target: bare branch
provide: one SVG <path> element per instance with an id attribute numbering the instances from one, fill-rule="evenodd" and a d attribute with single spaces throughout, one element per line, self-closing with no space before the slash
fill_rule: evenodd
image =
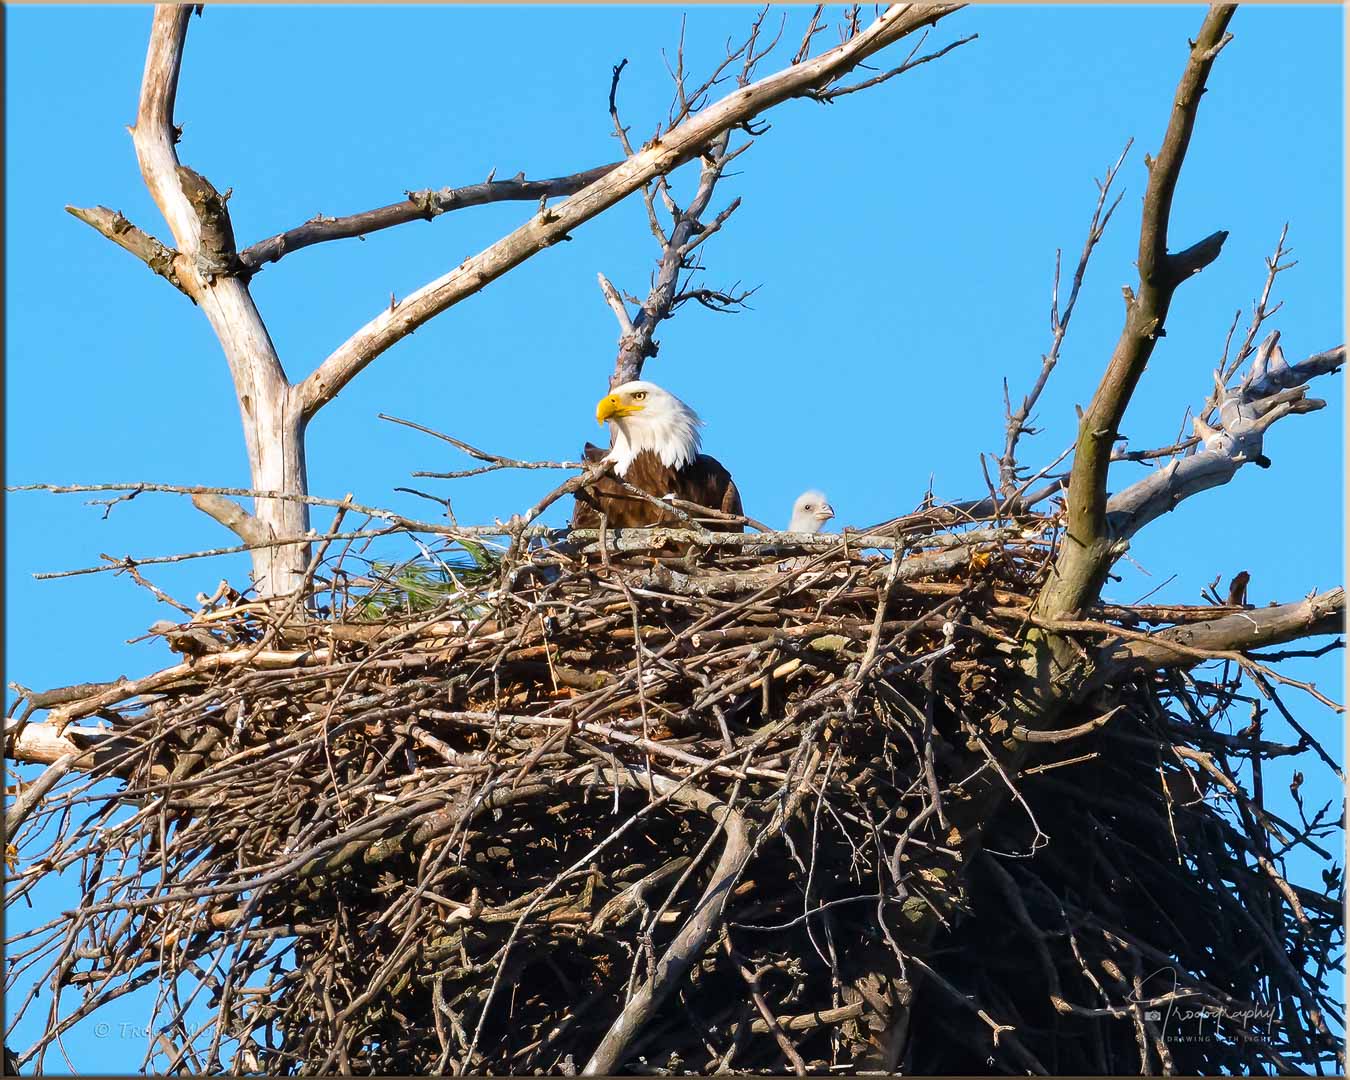
<path id="1" fill-rule="evenodd" d="M 1345 632 L 1345 590 L 1336 588 L 1294 603 L 1257 608 L 1205 622 L 1193 623 L 1158 632 L 1147 641 L 1124 641 L 1106 648 L 1097 659 L 1097 668 L 1091 681 L 1084 689 L 1084 694 L 1129 670 L 1148 670 L 1165 667 L 1191 667 L 1205 659 L 1205 652 L 1240 652 L 1323 634 L 1341 634 Z"/>
<path id="2" fill-rule="evenodd" d="M 21 729 L 14 733 L 6 731 L 6 757 L 27 764 L 40 764 L 52 767 L 63 761 L 69 762 L 69 767 L 84 770 L 92 768 L 94 760 L 86 747 L 77 744 L 76 739 L 83 732 L 75 728 L 68 734 L 62 734 L 59 724 L 48 722 L 24 724 Z"/>
<path id="3" fill-rule="evenodd" d="M 120 212 L 101 206 L 86 209 L 67 205 L 67 212 L 84 222 L 121 247 L 137 257 L 152 271 L 168 281 L 191 299 L 193 298 L 180 277 L 178 266 L 179 254 L 133 224 Z"/>
<path id="4" fill-rule="evenodd" d="M 365 366 L 403 337 L 545 248 L 566 238 L 575 229 L 649 182 L 702 152 L 719 136 L 776 105 L 842 73 L 925 24 L 932 23 L 958 9 L 958 4 L 917 8 L 889 7 L 867 28 L 850 41 L 810 61 L 785 69 L 737 90 L 667 132 L 600 179 L 547 212 L 533 216 L 527 223 L 438 279 L 423 286 L 391 310 L 384 310 L 334 351 L 311 375 L 296 387 L 301 414 L 308 418 L 340 392 Z"/>
<path id="5" fill-rule="evenodd" d="M 630 320 L 616 290 L 601 276 L 607 300 L 620 321 L 621 334 L 611 387 L 640 377 L 645 359 L 656 355 L 660 344 L 653 338 L 658 324 L 671 316 L 683 303 L 693 299 L 713 311 L 728 312 L 740 307 L 755 290 L 743 292 L 690 287 L 695 273 L 702 267 L 692 253 L 720 229 L 742 203 L 737 197 L 706 225 L 700 221 L 728 164 L 751 146 L 752 140 L 730 150 L 728 130 L 703 153 L 698 186 L 689 205 L 682 210 L 676 205 L 666 178 L 660 178 L 656 186 L 672 219 L 668 235 L 659 222 L 651 186 L 643 187 L 650 227 L 662 250 L 657 276 L 635 319 Z M 734 50 L 728 45 L 727 55 L 705 82 L 692 93 L 687 90 L 683 51 L 683 29 L 675 67 L 670 71 L 676 87 L 670 122 L 675 124 L 703 106 L 706 92 L 725 78 L 724 73 L 738 58 L 742 61 L 736 84 L 747 87 L 758 62 L 774 49 L 782 35 L 783 25 L 766 47 L 756 49 L 768 7 L 760 10 L 745 41 Z M 617 133 L 624 137 L 613 100 L 621 65 L 616 68 L 611 90 L 610 107 Z M 759 134 L 746 123 L 737 126 L 751 135 Z M 682 285 L 679 275 L 689 271 Z"/>
<path id="6" fill-rule="evenodd" d="M 1289 367 L 1282 360 L 1275 370 L 1255 368 L 1237 389 L 1223 392 L 1220 427 L 1213 428 L 1198 416 L 1192 421 L 1204 450 L 1177 459 L 1109 498 L 1106 508 L 1107 535 L 1116 543 L 1129 539 L 1153 520 L 1170 511 L 1191 495 L 1229 482 L 1243 465 L 1251 462 L 1267 468 L 1270 464 L 1263 451 L 1264 432 L 1283 416 L 1320 410 L 1326 403 L 1305 397 L 1307 380 L 1338 369 L 1345 361 L 1344 345 Z"/>
<path id="7" fill-rule="evenodd" d="M 53 761 L 36 780 L 26 784 L 16 794 L 5 815 L 5 840 L 11 842 L 23 823 L 45 796 L 75 765 L 82 755 L 71 742 L 72 750 Z M 61 741 L 58 735 L 51 743 Z M 24 737 L 20 734 L 18 742 Z"/>
<path id="8" fill-rule="evenodd" d="M 272 341 L 238 268 L 225 199 L 203 178 L 179 165 L 173 113 L 191 6 L 162 5 L 155 8 L 133 140 L 142 175 L 155 203 L 169 224 L 179 251 L 179 275 L 186 292 L 199 303 L 226 355 L 238 399 L 254 487 L 289 492 L 304 491 L 306 482 L 303 436 L 307 416 L 300 412 Z M 301 579 L 308 557 L 303 545 L 266 549 L 254 559 L 254 576 L 262 593 L 288 593 Z M 262 499 L 254 512 L 278 536 L 303 536 L 310 529 L 305 504 Z"/>
<path id="9" fill-rule="evenodd" d="M 922 45 L 923 37 L 916 45 L 904 62 L 900 65 L 872 78 L 844 87 L 823 91 L 816 91 L 809 95 L 821 103 L 829 103 L 843 96 L 878 85 L 921 65 L 940 58 L 953 50 L 978 38 L 978 32 L 951 42 L 939 50 L 914 59 L 915 54 Z M 924 39 L 928 35 L 925 30 Z"/>
<path id="10" fill-rule="evenodd" d="M 539 180 L 527 180 L 522 174 L 509 180 L 491 180 L 462 187 L 408 191 L 405 200 L 370 210 L 340 217 L 328 217 L 321 214 L 298 226 L 255 243 L 239 253 L 240 262 L 250 274 L 294 251 L 325 242 L 362 236 L 413 221 L 430 221 L 447 212 L 504 201 L 535 202 L 572 195 L 617 167 L 617 161 L 569 175 Z"/>
<path id="11" fill-rule="evenodd" d="M 1020 435 L 1032 433 L 1027 425 L 1031 412 L 1039 398 L 1058 360 L 1061 347 L 1074 311 L 1090 257 L 1106 228 L 1123 195 L 1123 190 L 1107 209 L 1105 201 L 1133 142 L 1130 138 L 1114 165 L 1108 168 L 1103 180 L 1098 182 L 1099 194 L 1082 252 L 1074 275 L 1069 296 L 1061 314 L 1059 303 L 1060 265 L 1057 251 L 1051 310 L 1052 346 L 1042 360 L 1042 369 L 1035 384 L 1015 413 L 1009 407 L 1004 455 L 999 461 L 1001 490 L 1006 498 L 1017 486 L 1016 448 Z"/>
<path id="12" fill-rule="evenodd" d="M 816 5 L 798 48 L 791 62 L 794 65 L 801 64 L 809 55 L 812 41 L 816 35 L 824 31 L 824 27 L 820 25 L 820 17 L 823 12 L 823 5 Z"/>
<path id="13" fill-rule="evenodd" d="M 654 336 L 658 324 L 670 316 L 676 308 L 681 271 L 693 267 L 687 256 L 691 250 L 719 228 L 740 203 L 738 198 L 706 228 L 698 218 L 709 202 L 726 163 L 732 155 L 728 151 L 729 133 L 723 133 L 703 158 L 699 183 L 692 201 L 684 210 L 674 210 L 671 231 L 662 240 L 662 254 L 656 281 L 627 333 L 623 334 L 610 383 L 611 387 L 639 378 L 645 359 L 656 355 L 659 348 Z"/>
<path id="14" fill-rule="evenodd" d="M 1229 365 L 1221 369 L 1220 381 L 1226 383 L 1253 352 L 1253 343 L 1262 326 L 1279 308 L 1279 303 L 1273 308 L 1267 307 L 1278 274 L 1295 266 L 1296 262 L 1281 262 L 1292 251 L 1283 246 L 1288 232 L 1287 222 L 1282 228 L 1274 253 L 1266 259 L 1267 275 L 1261 295 L 1254 303 L 1252 317 L 1241 344 Z M 1199 414 L 1203 420 L 1209 420 L 1213 410 L 1218 407 L 1218 398 L 1212 394 Z M 1225 357 L 1228 351 L 1225 345 Z"/>
<path id="15" fill-rule="evenodd" d="M 629 998 L 619 1017 L 614 1021 L 582 1071 L 587 1076 L 611 1074 L 622 1064 L 625 1052 L 695 960 L 701 956 L 707 937 L 720 920 L 732 888 L 754 851 L 745 819 L 730 806 L 699 788 L 688 788 L 652 773 L 639 779 L 639 787 L 649 782 L 654 790 L 714 818 L 726 836 L 722 853 L 711 879 L 692 915 L 666 950 L 650 979 Z M 611 774 L 612 780 L 633 782 L 632 774 Z"/>
<path id="16" fill-rule="evenodd" d="M 728 291 L 700 287 L 686 289 L 675 296 L 672 306 L 673 310 L 689 300 L 695 301 L 710 310 L 721 313 L 729 313 L 737 308 L 746 307 L 746 301 L 757 291 L 758 287 L 737 292 L 735 286 Z"/>
<path id="17" fill-rule="evenodd" d="M 600 287 L 608 305 L 614 313 L 620 325 L 621 337 L 626 337 L 634 332 L 633 324 L 623 300 L 618 291 L 603 273 L 599 272 L 597 276 Z"/>
<path id="18" fill-rule="evenodd" d="M 1192 133 L 1202 92 L 1215 57 L 1231 37 L 1225 30 L 1235 10 L 1230 4 L 1210 8 L 1193 45 L 1175 98 L 1168 126 L 1157 160 L 1146 158 L 1149 174 L 1140 233 L 1138 291 L 1130 295 L 1125 326 L 1098 389 L 1080 423 L 1079 436 L 1069 484 L 1067 534 L 1053 573 L 1039 597 L 1043 612 L 1058 616 L 1082 609 L 1096 598 L 1114 556 L 1106 530 L 1107 479 L 1111 454 L 1125 410 L 1163 329 L 1173 294 L 1181 282 L 1217 257 L 1227 233 L 1219 232 L 1177 254 L 1168 253 L 1167 238 L 1172 198 Z"/>
<path id="19" fill-rule="evenodd" d="M 248 545 L 262 545 L 275 538 L 271 528 L 243 509 L 238 503 L 221 495 L 209 492 L 192 494 L 193 505 L 239 536 Z"/>

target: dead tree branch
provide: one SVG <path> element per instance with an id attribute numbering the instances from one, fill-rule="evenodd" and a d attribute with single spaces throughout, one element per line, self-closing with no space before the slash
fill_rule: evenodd
<path id="1" fill-rule="evenodd" d="M 703 152 L 723 134 L 788 99 L 827 84 L 906 35 L 959 9 L 959 5 L 937 5 L 920 8 L 890 6 L 858 36 L 814 59 L 783 70 L 737 90 L 690 117 L 643 148 L 613 170 L 555 207 L 548 208 L 502 239 L 376 316 L 348 339 L 295 388 L 302 416 L 310 417 L 374 359 L 411 332 L 545 248 L 566 238 L 572 231 L 648 183 Z"/>
<path id="2" fill-rule="evenodd" d="M 176 262 L 183 289 L 201 306 L 225 353 L 238 397 L 254 487 L 300 493 L 307 488 L 303 436 L 307 416 L 299 409 L 271 339 L 238 268 L 226 201 L 202 176 L 181 166 L 177 156 L 173 112 L 191 6 L 164 5 L 155 9 L 133 140 L 144 181 L 173 234 L 181 257 Z M 263 550 L 255 557 L 255 580 L 262 595 L 288 594 L 300 581 L 309 556 L 305 544 Z M 303 537 L 310 527 L 304 503 L 260 499 L 253 516 L 276 536 Z"/>
<path id="3" fill-rule="evenodd" d="M 240 262 L 248 272 L 253 273 L 291 253 L 320 243 L 357 237 L 418 220 L 431 221 L 448 212 L 504 201 L 533 202 L 572 195 L 613 170 L 619 163 L 613 162 L 569 175 L 539 180 L 527 180 L 523 173 L 506 180 L 489 179 L 477 184 L 407 192 L 404 201 L 341 217 L 330 217 L 320 214 L 298 226 L 255 243 L 239 253 Z"/>
<path id="4" fill-rule="evenodd" d="M 1116 163 L 1107 169 L 1104 179 L 1098 182 L 1099 196 L 1092 216 L 1082 252 L 1075 271 L 1068 299 L 1061 314 L 1059 306 L 1060 254 L 1057 250 L 1050 318 L 1052 341 L 1050 349 L 1042 358 L 1042 367 L 1036 382 L 1015 412 L 1007 405 L 1008 415 L 1004 453 L 999 462 L 1000 488 L 1005 499 L 1011 496 L 1019 484 L 1016 456 L 1017 443 L 1021 435 L 1035 433 L 1028 425 L 1030 415 L 1058 361 L 1060 350 L 1075 308 L 1090 258 L 1125 192 L 1120 193 L 1108 208 L 1106 203 L 1111 187 L 1133 142 L 1132 138 L 1127 143 Z M 1005 405 L 1007 401 L 1007 388 L 1005 379 Z"/>
<path id="5" fill-rule="evenodd" d="M 848 86 L 822 91 L 815 92 L 810 95 L 813 99 L 822 103 L 830 103 L 843 96 L 876 86 L 928 62 L 938 59 L 957 48 L 977 39 L 979 35 L 975 33 L 951 42 L 940 49 L 916 58 L 916 54 L 927 37 L 928 31 L 925 32 L 903 63 L 881 74 Z"/>
<path id="6" fill-rule="evenodd" d="M 655 791 L 670 795 L 673 800 L 713 816 L 726 836 L 721 856 L 710 881 L 693 914 L 663 955 L 651 977 L 628 1001 L 581 1072 L 587 1076 L 612 1074 L 621 1064 L 629 1047 L 690 967 L 702 954 L 708 936 L 720 921 L 732 888 L 753 852 L 746 821 L 734 809 L 701 789 L 678 785 L 654 774 L 651 778 Z"/>
<path id="7" fill-rule="evenodd" d="M 179 268 L 180 254 L 133 224 L 120 212 L 101 206 L 86 208 L 66 206 L 67 212 L 87 224 L 139 259 L 152 271 L 168 281 L 191 299 L 192 295 L 183 282 Z"/>
<path id="8" fill-rule="evenodd" d="M 1124 542 L 1158 517 L 1170 511 L 1191 495 L 1228 483 L 1245 463 L 1270 467 L 1263 450 L 1265 431 L 1283 416 L 1320 410 L 1326 402 L 1306 397 L 1306 383 L 1314 377 L 1338 370 L 1344 363 L 1344 346 L 1313 356 L 1291 367 L 1284 362 L 1275 333 L 1259 349 L 1252 369 L 1239 386 L 1230 390 L 1220 386 L 1215 395 L 1220 397 L 1220 426 L 1215 429 L 1198 416 L 1192 420 L 1203 450 L 1176 459 L 1109 498 L 1107 505 L 1107 534 L 1116 543 Z"/>

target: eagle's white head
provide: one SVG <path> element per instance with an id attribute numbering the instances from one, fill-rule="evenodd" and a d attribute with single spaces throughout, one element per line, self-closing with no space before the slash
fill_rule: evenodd
<path id="1" fill-rule="evenodd" d="M 824 526 L 835 514 L 825 495 L 818 490 L 808 490 L 800 495 L 794 503 L 792 516 L 787 532 L 818 533 Z"/>
<path id="2" fill-rule="evenodd" d="M 645 450 L 652 451 L 665 466 L 680 469 L 693 462 L 699 453 L 701 440 L 698 429 L 704 423 L 689 406 L 661 387 L 647 381 L 630 381 L 615 388 L 596 405 L 597 422 L 609 422 L 613 444 L 609 456 L 618 475 L 624 477 L 637 454 Z"/>

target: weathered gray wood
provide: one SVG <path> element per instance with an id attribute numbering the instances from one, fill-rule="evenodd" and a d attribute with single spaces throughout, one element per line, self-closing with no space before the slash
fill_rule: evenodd
<path id="1" fill-rule="evenodd" d="M 307 491 L 304 446 L 305 416 L 297 406 L 279 357 L 244 280 L 230 271 L 233 241 L 223 200 L 192 180 L 201 177 L 183 170 L 176 154 L 173 110 L 191 6 L 162 6 L 155 9 L 133 140 L 144 182 L 172 231 L 180 255 L 179 271 L 185 291 L 200 305 L 220 343 L 231 371 L 239 404 L 253 487 L 298 494 Z M 298 587 L 309 558 L 307 542 L 257 550 L 253 555 L 255 585 L 263 596 L 285 595 Z M 277 537 L 304 537 L 309 531 L 308 507 L 304 502 L 257 499 L 253 516 Z M 196 208 L 188 192 L 201 195 Z"/>
<path id="2" fill-rule="evenodd" d="M 1326 403 L 1306 397 L 1306 380 L 1337 370 L 1344 362 L 1344 346 L 1317 354 L 1291 367 L 1284 364 L 1282 355 L 1276 368 L 1268 370 L 1262 357 L 1276 346 L 1259 351 L 1250 374 L 1236 390 L 1224 392 L 1219 401 L 1222 426 L 1214 428 L 1197 417 L 1192 421 L 1205 449 L 1176 459 L 1112 496 L 1106 504 L 1107 535 L 1115 542 L 1127 541 L 1143 528 L 1194 494 L 1228 483 L 1245 463 L 1269 464 L 1263 453 L 1264 432 L 1282 416 L 1319 410 Z"/>

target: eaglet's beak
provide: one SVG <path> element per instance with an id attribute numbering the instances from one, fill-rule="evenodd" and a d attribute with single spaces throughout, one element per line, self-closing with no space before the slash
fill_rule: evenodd
<path id="1" fill-rule="evenodd" d="M 830 504 L 824 503 L 817 511 L 816 515 L 823 522 L 831 519 L 835 516 L 835 512 Z"/>
<path id="2" fill-rule="evenodd" d="M 601 423 L 614 418 L 622 418 L 641 411 L 642 405 L 624 403 L 616 396 L 611 394 L 600 400 L 597 405 L 596 412 L 597 422 Z"/>

